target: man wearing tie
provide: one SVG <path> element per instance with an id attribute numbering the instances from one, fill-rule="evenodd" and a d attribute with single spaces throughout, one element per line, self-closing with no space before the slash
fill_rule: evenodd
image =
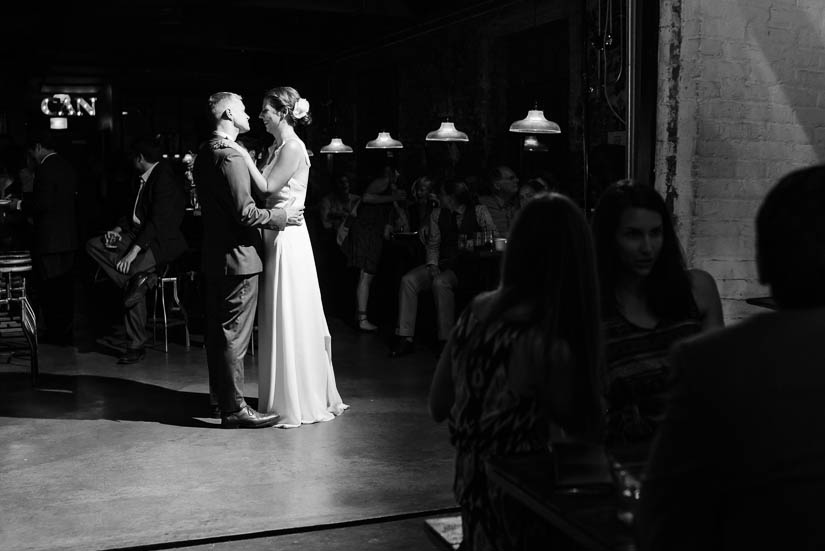
<path id="1" fill-rule="evenodd" d="M 86 244 L 87 252 L 119 287 L 125 290 L 124 301 L 125 312 L 124 323 L 129 342 L 124 353 L 117 362 L 121 364 L 132 364 L 144 358 L 145 352 L 147 312 L 145 294 L 157 281 L 156 266 L 166 264 L 176 259 L 188 248 L 180 228 L 185 211 L 185 198 L 182 186 L 177 180 L 171 166 L 161 158 L 161 150 L 156 141 L 148 139 L 138 139 L 132 147 L 132 157 L 139 176 L 139 186 L 129 212 L 119 219 L 118 225 L 101 236 L 92 238 Z"/>

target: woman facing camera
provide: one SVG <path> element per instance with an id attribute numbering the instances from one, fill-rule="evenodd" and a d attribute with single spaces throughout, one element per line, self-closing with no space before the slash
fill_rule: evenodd
<path id="1" fill-rule="evenodd" d="M 600 399 L 599 368 L 602 350 L 599 329 L 599 300 L 593 248 L 587 221 L 578 207 L 563 195 L 554 193 L 537 196 L 520 211 L 510 232 L 499 289 L 477 296 L 461 315 L 442 354 L 431 386 L 429 401 L 431 414 L 438 423 L 449 417 L 449 427 L 456 454 L 454 491 L 462 512 L 464 548 L 473 550 L 522 548 L 527 542 L 510 538 L 530 538 L 518 522 L 523 515 L 509 512 L 491 493 L 485 473 L 485 461 L 491 457 L 548 450 L 551 424 L 555 423 L 570 434 L 596 439 L 603 416 Z"/>
<path id="2" fill-rule="evenodd" d="M 612 448 L 636 448 L 643 456 L 654 435 L 665 408 L 670 367 L 666 360 L 670 347 L 674 342 L 703 331 L 723 326 L 722 308 L 715 281 L 707 272 L 695 269 L 688 270 L 666 206 L 662 198 L 652 187 L 625 180 L 613 184 L 604 191 L 595 210 L 593 224 L 602 296 L 607 377 L 607 445 Z"/>

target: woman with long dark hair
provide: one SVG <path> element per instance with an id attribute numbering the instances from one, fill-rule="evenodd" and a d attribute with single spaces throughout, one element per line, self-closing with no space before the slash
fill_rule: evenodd
<path id="1" fill-rule="evenodd" d="M 570 199 L 558 193 L 540 194 L 522 209 L 514 222 L 503 261 L 500 287 L 476 297 L 461 315 L 442 354 L 431 387 L 429 399 L 431 415 L 439 422 L 447 418 L 456 455 L 454 492 L 462 510 L 464 549 L 523 548 L 506 536 L 521 532 L 488 489 L 484 463 L 490 457 L 548 450 L 552 423 L 571 434 L 598 440 L 603 416 L 600 397 L 601 350 L 598 289 L 591 235 L 584 215 Z"/>
<path id="2" fill-rule="evenodd" d="M 666 359 L 671 345 L 678 340 L 703 331 L 723 326 L 722 308 L 715 281 L 706 271 L 696 269 L 688 270 L 664 199 L 650 186 L 624 180 L 610 185 L 600 198 L 594 214 L 593 226 L 599 269 L 606 344 L 607 418 L 607 440 L 610 447 L 647 446 L 654 436 L 667 401 L 667 384 L 671 373 Z"/>

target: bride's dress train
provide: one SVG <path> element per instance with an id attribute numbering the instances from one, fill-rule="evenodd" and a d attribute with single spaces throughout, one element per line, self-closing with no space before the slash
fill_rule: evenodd
<path id="1" fill-rule="evenodd" d="M 331 338 L 324 312 L 311 243 L 306 225 L 289 226 L 284 230 L 263 230 L 264 244 L 264 270 L 260 278 L 258 313 L 258 329 L 259 411 L 280 413 L 279 427 L 290 428 L 305 424 L 331 420 L 349 407 L 343 402 L 337 389 L 332 362 Z M 279 191 L 276 206 L 283 206 L 294 196 L 296 207 L 305 204 L 307 185 L 293 178 Z M 275 163 L 282 144 L 274 153 L 273 159 L 262 171 L 266 178 Z M 304 147 L 305 161 L 310 164 Z"/>

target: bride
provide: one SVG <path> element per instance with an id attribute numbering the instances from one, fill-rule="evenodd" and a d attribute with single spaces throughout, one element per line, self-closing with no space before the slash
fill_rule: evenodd
<path id="1" fill-rule="evenodd" d="M 312 248 L 306 225 L 288 227 L 282 231 L 264 229 L 264 268 L 258 306 L 258 329 L 259 411 L 280 413 L 278 428 L 293 428 L 304 424 L 330 420 L 348 408 L 338 393 L 331 358 L 331 338 L 323 309 Z M 260 115 L 266 129 L 274 138 L 265 166 L 259 171 L 250 155 L 234 142 L 227 144 L 243 154 L 256 187 L 266 199 L 266 208 L 281 207 L 290 203 L 301 206 L 305 203 L 310 163 L 306 148 L 295 132 L 295 126 L 310 124 L 309 104 L 292 87 L 277 87 L 266 92 Z"/>

